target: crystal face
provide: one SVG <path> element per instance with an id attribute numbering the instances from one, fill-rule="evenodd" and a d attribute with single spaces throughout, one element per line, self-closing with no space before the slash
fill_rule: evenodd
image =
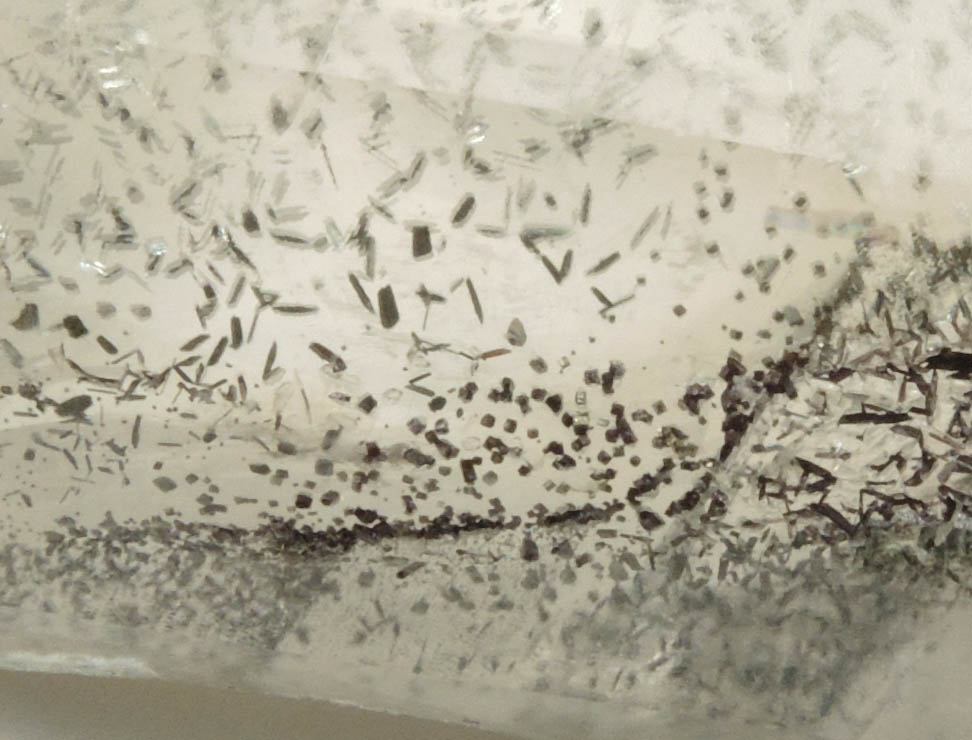
<path id="1" fill-rule="evenodd" d="M 768 737 L 865 737 L 888 721 L 897 684 L 931 629 L 961 643 L 955 614 L 967 614 L 970 495 L 970 242 L 963 190 L 944 153 L 960 133 L 892 152 L 897 127 L 861 147 L 861 120 L 837 132 L 856 83 L 838 76 L 832 100 L 806 101 L 855 57 L 846 36 L 887 53 L 899 31 L 881 19 L 818 11 L 806 17 L 813 49 L 779 43 L 765 19 L 728 15 L 724 65 L 716 49 L 702 67 L 751 84 L 735 102 L 712 96 L 707 75 L 668 84 L 690 46 L 675 29 L 698 29 L 710 15 L 691 4 L 647 3 L 643 11 L 577 13 L 555 2 L 410 10 L 404 3 L 213 5 L 187 1 L 170 8 L 100 2 L 69 10 L 43 2 L 6 25 L 0 149 L 0 461 L 1 663 L 11 667 L 157 676 L 343 701 L 536 736 L 667 733 L 688 738 L 731 727 Z M 787 64 L 823 75 L 799 98 L 778 94 Z M 673 30 L 673 49 L 634 43 L 651 17 Z M 733 51 L 742 29 L 759 49 L 765 68 L 750 75 L 746 53 Z"/>

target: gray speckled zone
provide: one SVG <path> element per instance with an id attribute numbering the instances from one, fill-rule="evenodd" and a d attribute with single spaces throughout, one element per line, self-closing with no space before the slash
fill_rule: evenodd
<path id="1" fill-rule="evenodd" d="M 401 14 L 351 4 L 306 26 L 307 8 L 253 4 L 199 26 L 195 4 L 174 7 L 170 25 L 128 27 L 110 3 L 25 28 L 3 69 L 0 143 L 0 317 L 0 649 L 7 664 L 29 665 L 29 655 L 135 660 L 144 673 L 334 699 L 539 735 L 666 732 L 703 736 L 714 727 L 793 737 L 859 735 L 883 708 L 897 659 L 948 606 L 966 607 L 969 550 L 968 429 L 969 245 L 953 189 L 920 169 L 891 181 L 814 159 L 641 127 L 609 106 L 516 107 L 500 97 L 334 67 L 348 17 L 389 18 L 416 75 L 442 64 L 434 26 L 410 26 Z M 584 49 L 602 49 L 618 26 L 587 13 Z M 530 6 L 555 41 L 559 3 Z M 479 47 L 501 61 L 513 51 L 488 32 Z M 163 33 L 196 29 L 165 44 Z"/>

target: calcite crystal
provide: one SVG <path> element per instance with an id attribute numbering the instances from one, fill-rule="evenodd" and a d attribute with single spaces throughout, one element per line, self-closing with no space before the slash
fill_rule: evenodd
<path id="1" fill-rule="evenodd" d="M 151 676 L 342 701 L 535 736 L 633 736 L 864 737 L 891 722 L 904 667 L 947 647 L 925 648 L 932 628 L 959 651 L 970 580 L 972 323 L 964 132 L 934 101 L 963 90 L 961 24 L 928 41 L 927 68 L 902 81 L 910 30 L 927 9 L 896 4 L 870 14 L 833 3 L 715 11 L 701 3 L 446 3 L 427 9 L 403 2 L 69 3 L 18 7 L 4 23 L 0 110 L 0 664 L 14 668 Z"/>

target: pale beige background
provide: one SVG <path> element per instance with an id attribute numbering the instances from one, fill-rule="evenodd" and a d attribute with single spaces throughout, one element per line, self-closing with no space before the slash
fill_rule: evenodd
<path id="1" fill-rule="evenodd" d="M 313 740 L 336 738 L 351 740 L 374 740 L 393 737 L 397 740 L 503 740 L 509 737 L 472 728 L 382 714 L 310 700 L 298 700 L 156 681 L 0 671 L 0 736 L 5 740 Z"/>

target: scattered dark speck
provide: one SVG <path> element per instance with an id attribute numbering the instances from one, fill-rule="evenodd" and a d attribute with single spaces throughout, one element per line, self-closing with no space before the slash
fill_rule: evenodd
<path id="1" fill-rule="evenodd" d="M 218 92 L 224 92 L 228 89 L 229 85 L 225 68 L 217 64 L 212 66 L 209 71 L 210 75 L 210 79 L 213 85 Z"/>
<path id="2" fill-rule="evenodd" d="M 452 218 L 452 225 L 458 227 L 464 225 L 474 210 L 476 201 L 471 194 L 464 197 L 454 212 Z"/>
<path id="3" fill-rule="evenodd" d="M 105 337 L 100 334 L 97 338 L 97 342 L 106 353 L 114 355 L 118 353 L 117 347 L 109 340 Z"/>
<path id="4" fill-rule="evenodd" d="M 399 313 L 393 291 L 391 285 L 386 285 L 378 291 L 379 312 L 382 326 L 387 329 L 394 327 L 397 323 L 399 319 Z"/>
<path id="5" fill-rule="evenodd" d="M 432 253 L 432 245 L 428 226 L 417 226 L 412 229 L 412 250 L 413 258 L 418 259 L 426 257 Z"/>
<path id="6" fill-rule="evenodd" d="M 290 126 L 290 115 L 279 100 L 275 99 L 271 101 L 271 120 L 274 127 L 278 134 L 282 133 Z"/>
<path id="7" fill-rule="evenodd" d="M 55 407 L 55 411 L 59 416 L 66 417 L 80 417 L 92 405 L 93 401 L 91 396 L 86 394 L 73 397 L 59 404 Z"/>
<path id="8" fill-rule="evenodd" d="M 413 417 L 407 424 L 410 431 L 414 434 L 419 434 L 425 430 L 425 423 L 421 420 L 417 418 Z"/>
<path id="9" fill-rule="evenodd" d="M 329 364 L 335 373 L 339 373 L 346 369 L 346 364 L 341 357 L 338 356 L 332 351 L 326 347 L 316 342 L 312 342 L 309 347 L 313 352 L 325 362 Z"/>
<path id="10" fill-rule="evenodd" d="M 341 495 L 336 491 L 330 490 L 321 495 L 321 503 L 326 506 L 332 505 L 338 501 Z"/>
<path id="11" fill-rule="evenodd" d="M 242 223 L 244 230 L 251 234 L 258 232 L 260 229 L 260 225 L 258 220 L 253 211 L 249 209 L 244 209 L 242 216 Z"/>
<path id="12" fill-rule="evenodd" d="M 369 297 L 357 277 L 353 273 L 349 273 L 348 277 L 351 284 L 362 305 L 370 312 L 374 314 L 374 307 Z"/>
<path id="13" fill-rule="evenodd" d="M 219 362 L 229 342 L 228 338 L 224 336 L 219 341 L 211 353 L 207 363 L 208 366 L 212 366 Z"/>
<path id="14" fill-rule="evenodd" d="M 39 322 L 39 313 L 37 305 L 33 303 L 26 303 L 18 316 L 11 324 L 16 330 L 25 331 L 35 328 Z"/>
<path id="15" fill-rule="evenodd" d="M 404 567 L 397 572 L 397 578 L 403 579 L 425 566 L 425 563 L 420 561 L 415 561 Z"/>
<path id="16" fill-rule="evenodd" d="M 592 9 L 587 12 L 584 22 L 583 33 L 587 45 L 592 46 L 596 46 L 602 43 L 605 37 L 601 15 L 597 9 Z"/>
<path id="17" fill-rule="evenodd" d="M 698 415 L 701 402 L 710 399 L 714 396 L 714 392 L 708 385 L 702 384 L 692 384 L 687 389 L 682 399 L 685 406 L 692 414 Z"/>
<path id="18" fill-rule="evenodd" d="M 479 297 L 471 279 L 467 278 L 466 283 L 467 289 L 476 315 L 480 323 L 482 324 L 484 319 L 483 311 Z"/>
<path id="19" fill-rule="evenodd" d="M 526 341 L 526 332 L 524 327 L 519 318 L 514 318 L 511 322 L 507 330 L 506 335 L 507 341 L 514 346 L 523 346 Z"/>
<path id="20" fill-rule="evenodd" d="M 88 333 L 88 331 L 81 319 L 75 315 L 64 316 L 63 325 L 72 338 L 78 338 Z"/>
<path id="21" fill-rule="evenodd" d="M 165 476 L 161 476 L 154 479 L 153 482 L 162 492 L 169 492 L 175 489 L 178 485 L 170 478 Z"/>
<path id="22" fill-rule="evenodd" d="M 649 509 L 646 509 L 639 512 L 639 519 L 642 526 L 645 530 L 650 532 L 662 525 L 664 521 L 658 515 Z"/>

